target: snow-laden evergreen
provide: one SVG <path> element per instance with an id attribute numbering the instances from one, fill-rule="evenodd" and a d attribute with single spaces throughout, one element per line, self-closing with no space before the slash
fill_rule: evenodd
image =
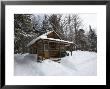
<path id="1" fill-rule="evenodd" d="M 22 54 L 15 54 L 14 63 L 15 61 L 14 66 L 14 75 L 19 76 L 66 76 L 70 75 L 75 76 L 95 76 L 97 75 L 96 71 L 97 73 L 97 63 L 96 58 L 97 60 L 97 54 L 95 52 L 81 51 L 74 51 L 73 50 L 72 55 L 72 57 L 70 51 L 69 54 L 71 55 L 61 58 L 60 63 L 52 61 L 52 59 L 48 59 L 43 61 L 42 63 L 38 62 L 37 61 L 37 55 L 35 54 L 28 54 L 30 53 Z"/>

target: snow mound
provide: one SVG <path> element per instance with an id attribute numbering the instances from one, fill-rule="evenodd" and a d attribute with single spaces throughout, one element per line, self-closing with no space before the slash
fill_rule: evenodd
<path id="1" fill-rule="evenodd" d="M 37 62 L 36 55 L 37 54 L 27 54 L 29 53 L 24 54 L 20 55 L 22 54 L 15 54 L 14 69 L 14 75 L 17 76 L 70 76 L 68 75 L 75 76 L 96 76 L 97 72 L 97 63 L 96 58 L 97 60 L 97 54 L 95 52 L 81 51 L 74 51 L 73 50 L 72 55 L 72 57 L 69 51 L 68 54 L 69 52 L 69 56 L 67 56 L 61 59 L 60 63 L 56 62 L 53 61 L 48 59 L 43 61 L 42 63 Z"/>

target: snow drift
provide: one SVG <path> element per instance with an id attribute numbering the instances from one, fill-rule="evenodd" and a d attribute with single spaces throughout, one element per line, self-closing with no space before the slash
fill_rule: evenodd
<path id="1" fill-rule="evenodd" d="M 72 56 L 71 55 L 61 58 L 60 63 L 56 62 L 53 61 L 48 59 L 43 61 L 42 63 L 37 62 L 36 55 L 37 54 L 28 54 L 30 53 L 22 54 L 15 54 L 14 59 L 14 75 L 17 76 L 70 76 L 68 75 L 75 76 L 96 76 L 97 72 L 97 63 L 96 58 L 97 60 L 97 54 L 95 52 L 81 51 L 73 51 Z M 70 52 L 69 53 L 70 55 Z"/>

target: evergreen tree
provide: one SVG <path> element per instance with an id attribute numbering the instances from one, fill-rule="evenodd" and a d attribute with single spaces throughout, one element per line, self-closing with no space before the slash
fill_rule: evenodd
<path id="1" fill-rule="evenodd" d="M 14 48 L 14 52 L 17 53 L 21 53 L 25 52 L 27 43 L 30 41 L 35 34 L 35 30 L 33 29 L 33 25 L 31 19 L 32 21 L 31 16 L 31 14 L 14 14 L 14 46 L 15 44 Z"/>
<path id="2" fill-rule="evenodd" d="M 92 51 L 96 51 L 97 53 L 97 36 L 95 30 L 92 29 L 90 25 L 89 28 L 88 38 L 89 44 L 89 50 Z"/>
<path id="3" fill-rule="evenodd" d="M 79 29 L 77 33 L 77 41 L 78 49 L 81 50 L 87 50 L 87 46 L 88 48 L 87 43 L 87 38 L 85 34 L 85 31 L 83 29 Z"/>

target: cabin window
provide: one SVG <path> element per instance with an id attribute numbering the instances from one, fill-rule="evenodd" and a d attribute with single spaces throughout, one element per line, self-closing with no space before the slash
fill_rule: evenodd
<path id="1" fill-rule="evenodd" d="M 47 51 L 48 49 L 48 44 L 44 44 L 44 50 Z"/>
<path id="2" fill-rule="evenodd" d="M 50 42 L 50 48 L 52 49 L 56 49 L 56 43 L 54 42 Z"/>

